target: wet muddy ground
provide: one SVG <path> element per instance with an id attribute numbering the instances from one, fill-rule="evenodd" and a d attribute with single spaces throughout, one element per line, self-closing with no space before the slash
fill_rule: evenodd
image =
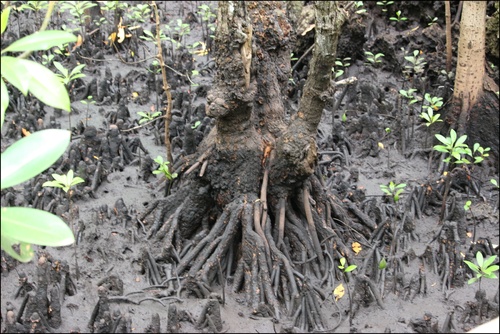
<path id="1" fill-rule="evenodd" d="M 155 54 L 152 42 L 132 38 L 117 52 L 104 42 L 113 26 L 108 23 L 88 38 L 89 49 L 83 47 L 64 64 L 75 62 L 85 63 L 84 78 L 72 87 L 73 111 L 70 118 L 44 106 L 43 127 L 73 128 L 72 149 L 50 170 L 40 177 L 20 186 L 2 191 L 2 205 L 29 205 L 49 209 L 77 227 L 77 247 L 44 248 L 36 246 L 37 258 L 26 265 L 14 261 L 2 252 L 1 300 L 2 332 L 28 332 L 32 327 L 51 332 L 155 332 L 286 332 L 300 328 L 300 324 L 291 324 L 291 315 L 284 314 L 279 320 L 271 316 L 254 314 L 246 304 L 244 293 L 233 293 L 230 280 L 213 287 L 212 299 L 203 299 L 172 291 L 179 278 L 171 277 L 159 282 L 152 277 L 165 277 L 173 263 L 157 264 L 158 273 L 149 272 L 152 247 L 158 247 L 148 237 L 151 222 L 140 219 L 155 201 L 165 196 L 165 180 L 150 172 L 156 167 L 151 159 L 167 154 L 161 142 L 162 132 L 157 121 L 139 128 L 139 113 L 158 110 L 158 74 L 153 81 L 155 67 L 149 67 L 153 60 L 139 61 Z M 478 284 L 466 284 L 472 273 L 461 262 L 450 283 L 441 251 L 448 236 L 459 233 L 459 241 L 453 246 L 458 257 L 469 256 L 477 250 L 499 255 L 498 189 L 489 180 L 499 179 L 494 162 L 487 161 L 472 171 L 474 184 L 452 186 L 457 209 L 472 200 L 471 211 L 456 213 L 457 224 L 439 223 L 440 204 L 425 205 L 415 219 L 410 222 L 398 254 L 398 269 L 364 273 L 372 278 L 379 296 L 361 291 L 354 278 L 361 273 L 355 271 L 349 275 L 349 282 L 338 280 L 334 286 L 321 286 L 320 310 L 325 330 L 339 332 L 464 332 L 498 316 L 498 280 L 482 280 L 481 288 L 485 295 L 477 296 Z M 440 182 L 441 157 L 434 155 L 429 163 L 430 135 L 417 114 L 408 114 L 407 129 L 398 124 L 397 97 L 404 79 L 388 59 L 376 67 L 367 65 L 363 55 L 349 47 L 345 40 L 339 44 L 338 59 L 351 58 L 342 78 L 356 77 L 359 82 L 348 90 L 337 110 L 331 111 L 342 92 L 337 92 L 325 110 L 318 132 L 319 168 L 325 179 L 331 193 L 351 199 L 360 194 L 364 201 L 354 203 L 362 212 L 366 203 L 386 207 L 380 185 L 391 182 L 408 184 L 400 202 L 393 204 L 398 212 L 406 213 L 407 198 L 424 185 L 432 186 Z M 215 67 L 210 55 L 194 54 L 179 49 L 167 64 L 175 69 L 168 72 L 174 100 L 174 118 L 171 127 L 175 159 L 185 154 L 184 136 L 191 135 L 197 145 L 213 124 L 205 115 L 206 93 L 210 88 Z M 404 56 L 400 46 L 411 52 L 417 44 L 423 50 L 435 49 L 436 41 L 428 37 L 444 32 L 440 26 L 409 31 L 418 22 L 409 22 L 405 30 L 390 24 L 383 26 L 375 19 L 373 36 L 356 41 L 356 25 L 351 26 L 351 42 L 375 53 L 382 52 L 401 64 Z M 39 186 L 54 172 L 66 171 L 70 165 L 87 182 L 78 187 L 72 202 L 72 213 L 60 192 L 50 192 Z M 37 106 L 7 113 L 2 133 L 2 151 L 20 136 L 22 127 L 35 131 L 40 126 L 24 113 Z M 216 2 L 158 2 L 164 21 L 175 27 L 178 18 L 188 23 L 200 4 L 206 3 L 215 8 Z M 376 232 L 369 237 L 353 235 L 351 239 L 359 242 L 361 250 L 351 261 L 361 269 L 373 258 L 374 248 L 387 255 L 391 242 L 370 243 Z M 290 108 L 296 108 L 298 91 L 306 71 L 301 65 L 293 75 L 294 82 L 290 87 Z M 190 33 L 184 37 L 187 45 L 203 40 L 201 23 L 191 20 Z M 424 51 L 430 74 L 441 72 L 443 62 L 433 53 Z M 207 304 L 211 309 L 220 307 L 222 329 L 206 320 Z M 432 94 L 450 95 L 450 83 L 444 78 L 441 87 L 432 88 Z M 42 307 L 50 301 L 45 321 L 32 315 L 38 307 Z M 350 288 L 336 301 L 333 290 L 340 282 Z M 35 17 L 19 15 L 20 26 L 28 30 Z M 328 153 L 333 147 L 344 147 L 343 156 Z M 192 76 L 193 86 L 186 77 L 194 68 L 200 75 Z M 88 149 L 86 158 L 75 153 L 83 146 Z M 149 20 L 139 25 L 144 29 L 155 28 Z M 404 155 L 401 149 L 401 134 L 407 139 Z M 91 94 L 97 103 L 81 104 Z M 99 159 L 110 159 L 109 167 L 105 169 Z M 388 214 L 394 222 L 402 217 Z M 65 16 L 53 24 L 65 23 Z M 430 130 L 439 133 L 440 124 Z M 174 186 L 167 190 L 174 193 L 179 190 Z M 498 84 L 498 68 L 494 78 Z"/>

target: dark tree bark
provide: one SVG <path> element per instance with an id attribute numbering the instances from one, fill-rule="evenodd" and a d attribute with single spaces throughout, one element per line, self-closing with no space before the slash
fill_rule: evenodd
<path id="1" fill-rule="evenodd" d="M 195 295 L 208 297 L 211 283 L 222 274 L 232 280 L 234 291 L 244 291 L 248 305 L 257 313 L 262 313 L 265 304 L 271 305 L 272 314 L 279 318 L 284 309 L 292 313 L 318 309 L 310 285 L 312 277 L 325 283 L 332 282 L 336 267 L 332 261 L 342 256 L 349 257 L 350 252 L 336 232 L 334 220 L 349 221 L 338 200 L 324 193 L 320 179 L 314 174 L 317 163 L 316 133 L 327 97 L 331 94 L 331 69 L 334 64 L 338 38 L 345 15 L 338 2 L 316 1 L 316 39 L 309 73 L 297 113 L 292 118 L 286 109 L 287 87 L 290 76 L 290 55 L 295 35 L 287 17 L 285 1 L 226 2 L 221 1 L 218 10 L 218 27 L 215 38 L 215 57 L 217 68 L 214 84 L 207 97 L 207 114 L 216 119 L 216 126 L 199 147 L 197 152 L 175 165 L 179 169 L 181 188 L 165 199 L 157 211 L 154 223 L 163 239 L 163 255 L 177 261 L 177 274 L 186 277 L 182 287 Z M 311 329 L 322 329 L 321 314 L 307 320 Z"/>

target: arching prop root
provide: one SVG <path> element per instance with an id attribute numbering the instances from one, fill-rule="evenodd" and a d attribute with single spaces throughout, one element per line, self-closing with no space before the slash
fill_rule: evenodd
<path id="1" fill-rule="evenodd" d="M 326 195 L 319 179 L 314 174 L 296 194 L 272 200 L 268 204 L 266 197 L 249 194 L 240 195 L 220 210 L 207 202 L 209 192 L 201 183 L 192 183 L 166 198 L 155 208 L 138 218 L 142 221 L 156 209 L 147 237 L 160 246 L 154 255 L 145 257 L 147 266 L 151 268 L 151 262 L 157 262 L 158 270 L 145 269 L 154 274 L 154 282 L 171 286 L 167 291 L 180 297 L 181 293 L 199 298 L 213 298 L 212 284 L 217 281 L 224 289 L 228 281 L 235 292 L 243 292 L 245 303 L 250 306 L 254 316 L 274 317 L 279 319 L 285 316 L 296 320 L 293 325 L 312 330 L 320 330 L 324 325 L 318 302 L 326 298 L 323 288 L 330 290 L 341 275 L 336 263 L 342 257 L 351 258 L 352 251 L 346 246 L 364 235 L 351 226 L 352 219 L 338 198 Z M 361 222 L 363 229 L 371 228 Z"/>

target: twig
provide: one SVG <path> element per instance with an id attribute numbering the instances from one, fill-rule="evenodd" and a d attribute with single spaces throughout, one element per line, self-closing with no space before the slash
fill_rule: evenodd
<path id="1" fill-rule="evenodd" d="M 167 99 L 167 103 L 165 115 L 165 137 L 164 139 L 167 152 L 167 160 L 173 165 L 172 149 L 170 141 L 170 131 L 169 126 L 171 122 L 172 116 L 171 112 L 172 108 L 172 98 L 169 85 L 167 79 L 165 65 L 163 57 L 161 42 L 160 37 L 160 21 L 157 6 L 155 1 L 152 1 L 152 6 L 154 10 L 155 14 L 156 24 L 156 35 L 158 51 L 158 58 L 160 63 L 162 75 L 163 85 Z"/>

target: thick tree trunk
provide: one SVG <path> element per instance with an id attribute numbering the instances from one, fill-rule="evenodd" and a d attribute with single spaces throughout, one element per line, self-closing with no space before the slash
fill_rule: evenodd
<path id="1" fill-rule="evenodd" d="M 174 259 L 178 263 L 176 273 L 185 277 L 183 288 L 196 295 L 208 297 L 209 286 L 218 273 L 232 278 L 234 291 L 244 291 L 246 301 L 255 313 L 262 313 L 263 305 L 270 304 L 273 316 L 280 317 L 281 304 L 293 314 L 297 308 L 320 309 L 310 285 L 311 273 L 319 280 L 330 281 L 335 268 L 332 261 L 341 254 L 349 258 L 350 251 L 336 233 L 334 219 L 345 222 L 349 220 L 334 198 L 327 198 L 318 178 L 313 174 L 317 163 L 316 132 L 329 91 L 339 32 L 345 19 L 336 2 L 316 2 L 316 40 L 309 73 L 297 114 L 290 120 L 285 105 L 287 86 L 290 75 L 290 47 L 294 41 L 293 31 L 287 19 L 286 3 L 275 1 L 231 2 L 220 1 L 218 12 L 218 27 L 215 38 L 215 56 L 217 68 L 214 84 L 207 97 L 207 115 L 214 118 L 216 126 L 200 145 L 197 153 L 185 159 L 179 173 L 184 186 L 166 198 L 155 216 L 151 236 L 155 233 L 163 245 L 162 258 Z M 323 330 L 320 314 L 313 320 L 307 319 L 311 329 Z"/>
<path id="2" fill-rule="evenodd" d="M 483 92 L 483 85 L 485 62 L 485 36 L 486 2 L 480 1 L 464 1 L 463 6 L 463 12 L 460 27 L 460 36 L 458 48 L 458 55 L 453 99 L 453 103 L 458 114 L 458 127 L 459 133 L 463 134 L 471 110 L 474 105 Z"/>

